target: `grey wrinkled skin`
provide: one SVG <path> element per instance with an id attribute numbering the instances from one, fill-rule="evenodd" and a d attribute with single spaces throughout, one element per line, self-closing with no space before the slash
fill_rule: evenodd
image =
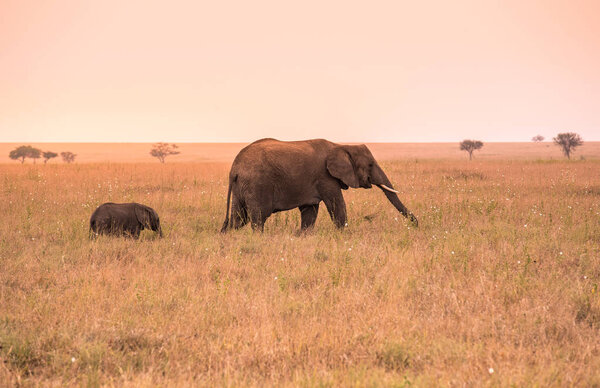
<path id="1" fill-rule="evenodd" d="M 350 188 L 370 188 L 374 185 L 378 186 L 396 209 L 417 227 L 418 220 L 401 202 L 396 193 L 386 190 L 382 185 L 393 189 L 393 186 L 369 150 L 365 145 L 341 145 L 322 139 L 286 142 L 273 139 L 261 139 L 249 145 L 240 151 L 234 161 L 230 172 L 226 216 L 221 232 L 225 232 L 232 228 L 238 229 L 250 222 L 253 229 L 263 231 L 266 219 L 273 213 L 298 208 L 301 213 L 301 231 L 312 228 L 317 218 L 319 203 L 323 201 L 332 220 L 338 228 L 344 228 L 347 219 L 346 208 L 342 191 Z"/>
<path id="2" fill-rule="evenodd" d="M 93 238 L 100 234 L 131 237 L 136 239 L 139 238 L 140 232 L 145 229 L 150 229 L 159 233 L 160 238 L 163 236 L 161 227 L 159 217 L 155 210 L 147 206 L 136 203 L 104 203 L 97 208 L 93 213 L 90 219 L 90 238 Z"/>

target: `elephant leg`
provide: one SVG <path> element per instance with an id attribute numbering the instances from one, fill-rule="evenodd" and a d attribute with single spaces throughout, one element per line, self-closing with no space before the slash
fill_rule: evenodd
<path id="1" fill-rule="evenodd" d="M 313 227 L 316 221 L 319 209 L 319 204 L 314 205 L 304 205 L 299 207 L 301 214 L 301 231 L 303 231 Z"/>
<path id="2" fill-rule="evenodd" d="M 232 226 L 234 229 L 238 229 L 242 227 L 247 224 L 248 220 L 248 213 L 246 207 L 238 201 L 234 201 L 231 210 Z"/>
<path id="3" fill-rule="evenodd" d="M 264 228 L 264 224 L 267 218 L 270 216 L 271 212 L 267 209 L 262 208 L 257 206 L 253 206 L 248 209 L 252 230 L 263 232 Z"/>
<path id="4" fill-rule="evenodd" d="M 347 218 L 346 213 L 346 206 L 341 190 L 336 190 L 338 191 L 329 196 L 325 197 L 324 200 L 326 207 L 332 220 L 336 226 L 341 229 L 346 225 Z"/>
<path id="5" fill-rule="evenodd" d="M 273 189 L 272 185 L 258 184 L 256 185 L 251 185 L 249 189 L 249 195 L 246 199 L 246 202 L 248 214 L 251 224 L 253 230 L 264 231 L 264 224 L 267 219 L 273 212 Z"/>
<path id="6" fill-rule="evenodd" d="M 266 220 L 271 214 L 272 210 L 267 204 L 261 203 L 257 201 L 252 200 L 248 202 L 248 207 L 247 211 L 249 220 L 250 220 L 252 229 L 256 231 L 264 231 L 264 224 Z"/>
<path id="7" fill-rule="evenodd" d="M 115 226 L 115 231 L 117 231 L 118 230 L 121 235 L 125 237 L 135 239 L 139 239 L 140 233 L 141 233 L 141 229 L 139 226 L 135 225 L 126 224 L 124 225 L 119 225 Z"/>
<path id="8" fill-rule="evenodd" d="M 103 221 L 99 224 L 97 224 L 97 233 L 99 234 L 106 235 L 110 235 L 111 233 L 111 229 L 110 224 L 109 224 L 105 221 Z"/>
<path id="9" fill-rule="evenodd" d="M 94 239 L 98 236 L 96 220 L 92 220 L 90 223 L 89 232 L 89 239 L 93 240 Z"/>

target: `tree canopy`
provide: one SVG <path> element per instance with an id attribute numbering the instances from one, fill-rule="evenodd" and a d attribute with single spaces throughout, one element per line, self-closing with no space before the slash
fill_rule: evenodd
<path id="1" fill-rule="evenodd" d="M 13 150 L 9 154 L 9 158 L 15 160 L 20 160 L 23 165 L 25 158 L 31 158 L 35 160 L 41 157 L 40 156 L 42 151 L 34 147 L 27 145 L 29 146 L 20 146 Z"/>
<path id="2" fill-rule="evenodd" d="M 151 156 L 158 158 L 161 163 L 164 163 L 167 156 L 179 154 L 180 152 L 176 150 L 179 147 L 175 144 L 171 144 L 160 142 L 153 145 L 153 147 L 150 152 Z"/>
<path id="3" fill-rule="evenodd" d="M 77 155 L 69 151 L 65 151 L 67 152 L 61 152 L 60 154 L 62 158 L 65 163 L 70 163 L 74 162 L 75 158 Z"/>
<path id="4" fill-rule="evenodd" d="M 562 151 L 569 160 L 572 152 L 579 146 L 583 145 L 583 140 L 579 134 L 571 132 L 567 132 L 565 133 L 560 133 L 555 137 L 553 139 L 554 143 L 561 147 Z"/>
<path id="5" fill-rule="evenodd" d="M 57 153 L 50 151 L 45 151 L 47 152 L 43 152 L 44 164 L 46 164 L 50 158 L 51 159 L 57 157 L 58 155 Z"/>
<path id="6" fill-rule="evenodd" d="M 482 142 L 478 140 L 464 140 L 459 144 L 460 146 L 460 150 L 463 150 L 468 152 L 470 161 L 472 159 L 472 155 L 473 151 L 480 149 L 483 147 L 483 142 Z"/>

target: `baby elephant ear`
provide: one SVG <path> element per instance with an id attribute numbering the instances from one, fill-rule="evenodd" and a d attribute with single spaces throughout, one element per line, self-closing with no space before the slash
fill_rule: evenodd
<path id="1" fill-rule="evenodd" d="M 149 227 L 150 225 L 150 213 L 148 209 L 144 206 L 137 204 L 135 206 L 135 214 L 138 221 L 141 225 L 145 227 Z"/>
<path id="2" fill-rule="evenodd" d="M 341 147 L 335 147 L 329 154 L 326 160 L 326 166 L 329 173 L 334 177 L 341 180 L 346 185 L 353 188 L 358 188 L 359 184 L 358 179 L 355 173 L 349 154 Z"/>

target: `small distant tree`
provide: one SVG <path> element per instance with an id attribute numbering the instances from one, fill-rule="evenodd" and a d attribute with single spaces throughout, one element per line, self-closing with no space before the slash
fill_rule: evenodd
<path id="1" fill-rule="evenodd" d="M 45 165 L 48 161 L 49 160 L 58 156 L 58 154 L 54 152 L 50 151 L 45 151 L 47 152 L 43 152 L 44 163 Z"/>
<path id="2" fill-rule="evenodd" d="M 534 142 L 542 142 L 545 138 L 545 137 L 541 135 L 538 135 L 534 136 L 531 140 Z"/>
<path id="3" fill-rule="evenodd" d="M 34 147 L 34 152 L 33 150 L 30 156 L 33 160 L 34 165 L 35 164 L 37 159 L 41 158 L 42 154 L 42 151 L 39 149 L 35 149 Z"/>
<path id="4" fill-rule="evenodd" d="M 67 152 L 61 152 L 60 154 L 64 162 L 69 164 L 73 162 L 74 162 L 75 159 L 77 155 L 69 151 L 65 151 Z"/>
<path id="5" fill-rule="evenodd" d="M 557 145 L 561 147 L 563 152 L 568 159 L 570 159 L 570 154 L 579 146 L 583 145 L 583 140 L 578 133 L 568 132 L 566 133 L 560 133 L 552 139 Z"/>
<path id="6" fill-rule="evenodd" d="M 460 150 L 468 151 L 469 155 L 469 159 L 472 160 L 472 153 L 476 150 L 481 149 L 483 146 L 483 142 L 476 140 L 463 140 L 460 144 Z"/>
<path id="7" fill-rule="evenodd" d="M 167 156 L 179 154 L 180 152 L 176 150 L 179 147 L 175 144 L 171 144 L 161 142 L 154 144 L 152 149 L 149 154 L 154 157 L 158 158 L 161 163 L 164 163 Z"/>
<path id="8" fill-rule="evenodd" d="M 16 160 L 20 160 L 23 165 L 25 158 L 31 158 L 35 160 L 39 158 L 41 154 L 41 150 L 31 146 L 20 146 L 13 150 L 9 154 L 9 158 Z"/>

